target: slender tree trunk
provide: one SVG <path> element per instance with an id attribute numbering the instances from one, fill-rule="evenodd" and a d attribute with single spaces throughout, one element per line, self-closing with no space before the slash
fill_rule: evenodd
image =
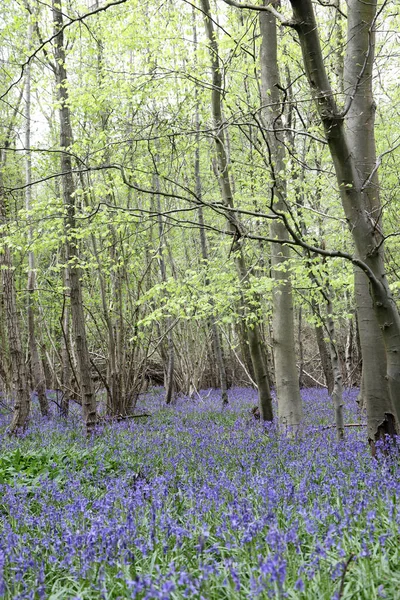
<path id="1" fill-rule="evenodd" d="M 39 354 L 35 331 L 34 297 L 35 293 L 35 257 L 33 251 L 29 249 L 28 256 L 28 274 L 27 289 L 28 293 L 27 306 L 28 342 L 33 387 L 38 396 L 39 404 L 42 416 L 49 416 L 49 406 L 46 394 L 46 386 L 43 368 Z M 26 185 L 25 194 L 25 206 L 30 221 L 31 199 L 31 173 L 32 169 L 31 160 L 31 67 L 28 63 L 25 73 L 25 180 Z M 29 224 L 28 238 L 30 243 L 32 242 L 33 234 L 31 222 Z M 28 42 L 30 47 L 33 25 L 29 24 Z"/>
<path id="2" fill-rule="evenodd" d="M 383 257 L 383 245 L 379 222 L 379 215 L 375 213 L 371 214 L 367 188 L 371 186 L 375 167 L 366 181 L 359 170 L 356 157 L 361 149 L 361 139 L 349 137 L 349 128 L 345 128 L 344 121 L 347 115 L 338 111 L 327 75 L 311 0 L 290 0 L 293 9 L 294 25 L 299 37 L 307 77 L 312 91 L 334 164 L 344 210 L 353 238 L 359 258 L 363 264 L 357 263 L 369 277 L 369 283 L 375 313 L 382 332 L 387 358 L 387 373 L 389 395 L 375 399 L 371 398 L 367 406 L 369 436 L 372 441 L 386 432 L 392 434 L 395 427 L 394 411 L 400 420 L 400 319 L 397 307 L 386 278 Z M 365 77 L 364 65 L 366 56 L 369 60 L 374 48 L 373 31 L 373 21 L 376 9 L 376 2 L 363 3 L 355 0 L 348 3 L 350 20 L 357 17 L 355 11 L 362 16 L 363 23 L 359 22 L 358 32 L 349 27 L 361 48 L 361 62 L 352 55 L 351 59 L 358 65 L 356 82 L 345 78 L 345 86 L 352 86 L 347 95 L 348 99 L 346 110 L 351 109 L 354 99 L 360 95 L 360 83 Z M 361 41 L 361 31 L 369 31 L 366 43 Z M 365 159 L 371 159 L 365 146 Z M 368 114 L 372 117 L 373 105 Z M 359 148 L 355 152 L 355 144 Z"/>
<path id="3" fill-rule="evenodd" d="M 198 216 L 200 227 L 199 232 L 202 258 L 207 268 L 208 262 L 208 253 L 206 235 L 204 225 L 204 220 L 203 209 L 201 204 L 202 194 L 202 189 L 200 173 L 200 121 L 198 95 L 197 86 L 195 90 L 196 104 L 196 138 L 195 161 L 194 167 L 196 186 L 196 195 L 199 201 Z M 213 348 L 218 369 L 222 404 L 224 406 L 228 404 L 227 384 L 227 380 L 225 363 L 222 344 L 215 317 L 213 314 L 209 321 L 209 325 L 211 332 Z M 193 9 L 193 25 L 194 43 L 197 47 L 197 32 L 195 20 L 195 12 Z M 207 276 L 205 284 L 209 286 L 209 280 Z M 213 307 L 214 305 L 212 298 L 210 302 Z"/>
<path id="4" fill-rule="evenodd" d="M 171 404 L 174 399 L 174 369 L 175 355 L 172 331 L 172 320 L 168 317 L 166 321 L 167 331 L 167 341 L 166 362 L 164 361 L 165 384 L 166 394 L 165 400 L 166 404 Z M 158 226 L 159 232 L 159 246 L 158 259 L 162 281 L 165 283 L 167 280 L 167 274 L 164 255 L 164 249 L 165 245 L 164 238 L 164 225 L 161 210 L 161 204 L 159 190 L 159 181 L 158 174 L 156 174 L 155 179 L 156 179 L 157 201 Z"/>
<path id="5" fill-rule="evenodd" d="M 324 328 L 320 322 L 317 322 L 315 326 L 315 334 L 321 362 L 321 364 L 324 374 L 326 385 L 327 385 L 328 393 L 331 397 L 334 387 L 334 379 L 331 361 L 330 358 L 325 340 Z M 320 312 L 319 308 L 315 302 L 313 302 L 313 311 L 316 316 L 320 317 Z"/>
<path id="6" fill-rule="evenodd" d="M 59 105 L 60 133 L 60 147 L 66 151 L 61 153 L 61 167 L 64 204 L 66 211 L 66 252 L 68 260 L 70 291 L 71 320 L 77 360 L 79 383 L 81 391 L 83 416 L 88 434 L 92 432 L 96 423 L 96 401 L 92 385 L 90 360 L 86 334 L 85 317 L 83 308 L 82 287 L 81 280 L 82 274 L 79 264 L 79 256 L 78 241 L 76 234 L 75 184 L 73 178 L 71 156 L 68 151 L 73 142 L 70 111 L 68 104 L 67 76 L 65 51 L 63 33 L 63 23 L 62 8 L 60 0 L 52 0 L 54 30 L 56 34 L 54 49 L 56 68 L 56 80 Z"/>
<path id="7" fill-rule="evenodd" d="M 299 358 L 299 385 L 300 389 L 304 387 L 304 346 L 303 342 L 302 321 L 302 308 L 300 305 L 298 312 L 298 336 Z"/>
<path id="8" fill-rule="evenodd" d="M 119 370 L 117 364 L 116 343 L 113 325 L 108 305 L 106 294 L 106 288 L 102 272 L 102 267 L 95 237 L 92 233 L 91 238 L 93 251 L 98 265 L 98 275 L 100 287 L 100 295 L 104 320 L 107 326 L 108 348 L 108 390 L 110 393 L 109 401 L 107 404 L 107 413 L 113 416 L 122 414 L 121 398 L 120 391 Z"/>
<path id="9" fill-rule="evenodd" d="M 68 302 L 64 302 L 63 313 L 61 317 L 62 334 L 61 351 L 61 358 L 62 362 L 61 369 L 61 381 L 62 393 L 60 401 L 60 416 L 67 419 L 69 412 L 69 404 L 71 389 L 71 374 L 70 355 L 68 345 L 70 325 L 70 310 Z M 66 268 L 64 275 L 64 283 L 66 294 L 70 295 L 69 285 L 68 268 Z"/>
<path id="10" fill-rule="evenodd" d="M 271 271 L 274 282 L 272 295 L 273 305 L 273 343 L 275 370 L 275 380 L 278 403 L 279 423 L 285 427 L 298 428 L 303 418 L 303 412 L 299 386 L 299 377 L 296 364 L 293 299 L 289 268 L 290 254 L 289 246 L 271 243 Z M 261 47 L 261 93 L 263 108 L 263 119 L 267 132 L 274 196 L 271 208 L 274 214 L 287 211 L 285 172 L 285 148 L 276 130 L 282 129 L 281 104 L 279 93 L 280 79 L 277 55 L 277 29 L 275 16 L 267 12 L 260 12 Z M 289 235 L 283 222 L 278 219 L 272 219 L 270 227 L 271 238 L 288 239 Z"/>
<path id="11" fill-rule="evenodd" d="M 348 329 L 346 338 L 345 357 L 346 381 L 348 387 L 353 387 L 353 372 L 354 368 L 353 363 L 354 363 L 353 356 L 354 334 L 353 319 L 351 316 L 347 321 Z"/>
<path id="12" fill-rule="evenodd" d="M 335 410 L 335 419 L 337 436 L 338 440 L 344 439 L 343 397 L 342 371 L 340 358 L 336 341 L 335 328 L 332 314 L 333 310 L 332 303 L 332 292 L 328 288 L 327 292 L 328 296 L 327 307 L 327 325 L 329 336 L 329 341 L 330 355 L 333 377 L 333 382 L 332 398 Z"/>
<path id="13" fill-rule="evenodd" d="M 249 287 L 249 273 L 245 263 L 241 237 L 241 229 L 239 221 L 234 211 L 233 193 L 229 175 L 229 164 L 226 149 L 226 142 L 223 128 L 222 107 L 222 76 L 217 41 L 215 35 L 211 13 L 209 0 L 201 0 L 201 7 L 204 15 L 205 27 L 209 45 L 209 49 L 212 66 L 212 79 L 213 83 L 211 105 L 215 132 L 214 136 L 216 148 L 218 175 L 223 203 L 227 209 L 226 214 L 229 228 L 232 235 L 232 250 L 236 267 L 243 288 Z M 255 378 L 258 389 L 259 404 L 261 420 L 270 422 L 273 418 L 273 414 L 268 372 L 261 341 L 258 323 L 252 323 L 247 326 L 247 334 L 251 359 L 253 365 Z"/>

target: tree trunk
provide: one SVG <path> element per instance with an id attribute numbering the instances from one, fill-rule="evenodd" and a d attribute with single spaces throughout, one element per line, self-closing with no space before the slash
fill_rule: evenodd
<path id="1" fill-rule="evenodd" d="M 327 385 L 328 393 L 331 396 L 333 392 L 334 384 L 334 379 L 331 362 L 327 347 L 325 340 L 324 329 L 323 325 L 318 321 L 315 325 L 315 334 L 321 362 L 321 364 L 324 374 L 326 385 Z M 313 311 L 316 316 L 320 317 L 319 307 L 313 301 Z"/>
<path id="2" fill-rule="evenodd" d="M 174 399 L 174 362 L 175 362 L 173 337 L 172 336 L 172 321 L 170 317 L 167 317 L 166 321 L 167 333 L 167 348 L 165 353 L 164 370 L 164 383 L 166 391 L 166 395 L 165 400 L 166 404 L 171 404 Z M 157 192 L 157 213 L 159 236 L 159 244 L 158 259 L 161 276 L 161 278 L 164 284 L 167 280 L 167 274 L 164 255 L 164 248 L 165 244 L 164 237 L 164 225 L 161 210 L 161 204 L 159 190 L 159 178 L 156 172 L 155 179 L 155 185 Z"/>
<path id="3" fill-rule="evenodd" d="M 61 369 L 61 383 L 62 391 L 59 410 L 62 418 L 67 418 L 69 413 L 69 404 L 71 389 L 71 372 L 70 355 L 68 345 L 70 325 L 70 314 L 69 305 L 64 301 L 63 313 L 61 317 L 62 334 L 61 353 L 61 358 L 62 362 Z M 65 293 L 69 295 L 69 285 L 68 268 L 65 268 L 65 278 L 64 284 L 66 291 Z"/>
<path id="4" fill-rule="evenodd" d="M 208 253 L 206 235 L 204 225 L 204 221 L 203 208 L 201 204 L 202 194 L 202 189 L 200 173 L 200 118 L 199 111 L 198 90 L 196 86 L 195 90 L 196 106 L 196 143 L 194 167 L 196 186 L 196 195 L 199 201 L 198 216 L 200 226 L 199 230 L 202 260 L 203 259 L 206 269 L 208 264 Z M 224 406 L 228 404 L 227 383 L 227 379 L 225 362 L 221 338 L 219 333 L 215 315 L 213 313 L 208 323 L 211 331 L 212 343 L 218 369 L 222 404 Z M 193 34 L 195 47 L 197 48 L 197 32 L 195 20 L 195 12 L 193 8 Z M 205 286 L 209 286 L 209 280 L 206 276 Z M 211 307 L 215 306 L 212 298 L 210 301 Z"/>
<path id="5" fill-rule="evenodd" d="M 375 399 L 371 398 L 367 407 L 369 436 L 372 441 L 384 431 L 393 432 L 394 412 L 400 420 L 400 319 L 397 307 L 386 278 L 383 259 L 383 245 L 379 225 L 379 215 L 371 213 L 367 190 L 371 183 L 363 178 L 359 171 L 353 151 L 358 139 L 351 139 L 351 143 L 344 125 L 345 112 L 338 111 L 327 75 L 321 49 L 319 37 L 311 0 L 291 0 L 295 22 L 294 26 L 299 36 L 307 76 L 324 130 L 333 161 L 344 210 L 353 238 L 359 259 L 356 263 L 368 275 L 374 309 L 380 327 L 382 331 L 387 358 L 387 374 L 389 393 L 387 397 Z M 362 71 L 366 56 L 373 55 L 373 34 L 368 34 L 367 46 L 361 42 L 360 32 L 364 29 L 372 30 L 376 6 L 375 2 L 363 3 L 353 0 L 349 4 L 349 13 L 350 19 L 354 18 L 354 11 L 358 9 L 362 12 L 364 22 L 356 36 L 364 57 L 357 71 L 363 80 L 364 75 Z M 345 109 L 351 108 L 351 99 L 359 95 L 359 75 L 348 92 L 348 103 Z"/>
<path id="6" fill-rule="evenodd" d="M 29 349 L 31 373 L 34 391 L 36 391 L 42 416 L 48 417 L 49 413 L 49 406 L 46 394 L 46 386 L 43 368 L 39 354 L 35 331 L 34 299 L 35 289 L 35 257 L 33 251 L 29 249 L 28 256 L 28 274 L 27 289 L 28 293 L 27 306 L 28 344 Z M 30 222 L 31 198 L 31 173 L 32 169 L 31 158 L 31 68 L 29 63 L 26 68 L 25 85 L 25 169 L 26 176 L 25 179 L 26 186 L 25 193 L 25 205 L 29 220 Z M 33 234 L 32 225 L 29 223 L 28 239 L 32 244 Z M 32 37 L 32 24 L 29 23 L 28 42 L 29 47 Z"/>
<path id="7" fill-rule="evenodd" d="M 363 182 L 368 181 L 376 163 L 376 153 L 374 133 L 375 107 L 372 88 L 375 36 L 373 29 L 370 31 L 376 11 L 376 0 L 365 4 L 359 0 L 349 0 L 347 26 L 348 30 L 344 74 L 344 91 L 349 101 L 361 69 L 365 62 L 365 69 L 346 117 L 346 134 L 359 180 Z M 361 402 L 367 410 L 369 437 L 374 440 L 380 424 L 385 420 L 385 414 L 393 411 L 389 396 L 385 345 L 374 308 L 368 279 L 362 270 L 355 268 L 355 294 L 360 340 L 363 362 L 363 381 Z M 375 172 L 363 193 L 364 209 L 374 225 L 373 236 L 378 244 L 382 239 L 382 224 L 378 174 Z M 379 253 L 383 256 L 383 246 Z"/>
<path id="8" fill-rule="evenodd" d="M 329 341 L 330 355 L 333 377 L 333 385 L 332 396 L 335 412 L 335 420 L 337 436 L 338 441 L 344 439 L 343 399 L 343 388 L 341 362 L 336 341 L 334 321 L 332 315 L 333 308 L 332 305 L 332 292 L 328 288 L 327 292 L 328 296 L 327 307 L 327 325 L 329 336 Z"/>
<path id="9" fill-rule="evenodd" d="M 353 378 L 354 366 L 353 350 L 354 344 L 354 332 L 353 319 L 350 315 L 350 317 L 347 321 L 348 329 L 346 338 L 345 357 L 346 381 L 348 387 L 353 387 L 353 383 L 354 377 Z"/>
<path id="10" fill-rule="evenodd" d="M 208 39 L 210 56 L 212 65 L 212 93 L 211 106 L 215 132 L 214 136 L 218 171 L 218 175 L 223 203 L 227 209 L 226 213 L 228 226 L 232 236 L 232 251 L 237 271 L 243 288 L 247 288 L 249 284 L 249 273 L 245 263 L 241 237 L 241 228 L 240 223 L 234 211 L 233 193 L 229 175 L 229 164 L 226 149 L 226 143 L 223 129 L 222 108 L 222 74 L 219 59 L 218 45 L 215 35 L 211 13 L 209 0 L 201 0 L 201 5 L 204 16 L 206 34 Z M 268 372 L 261 341 L 258 324 L 255 322 L 246 324 L 251 360 L 258 389 L 259 404 L 261 420 L 270 422 L 273 418 L 273 414 Z M 249 308 L 245 303 L 245 312 L 249 313 Z M 250 314 L 246 314 L 247 319 Z"/>
<path id="11" fill-rule="evenodd" d="M 272 294 L 273 306 L 273 344 L 275 371 L 275 382 L 277 394 L 279 419 L 280 424 L 289 428 L 298 428 L 303 418 L 303 412 L 299 386 L 299 377 L 296 364 L 293 299 L 289 268 L 290 252 L 289 246 L 271 243 L 271 272 L 274 283 Z M 267 12 L 260 12 L 261 48 L 261 95 L 263 107 L 263 123 L 267 133 L 273 189 L 272 211 L 274 215 L 287 211 L 285 172 L 285 148 L 276 130 L 282 129 L 281 106 L 278 87 L 280 83 L 277 54 L 277 30 L 275 17 Z M 271 220 L 270 235 L 272 239 L 288 239 L 289 235 L 282 221 L 276 218 Z"/>
<path id="12" fill-rule="evenodd" d="M 9 429 L 10 434 L 17 434 L 25 429 L 30 411 L 30 396 L 27 379 L 27 374 L 24 355 L 22 347 L 19 320 L 19 314 L 17 308 L 14 275 L 14 269 L 12 263 L 10 250 L 6 245 L 0 254 L 0 265 L 2 268 L 2 278 L 5 308 L 7 326 L 9 350 L 11 357 L 12 379 L 12 390 L 14 397 L 14 404 L 13 417 Z M 1 208 L 1 224 L 4 225 L 3 205 Z"/>
<path id="13" fill-rule="evenodd" d="M 27 373 L 21 339 L 20 322 L 20 317 L 17 306 L 14 272 L 11 250 L 6 239 L 0 246 L 0 266 L 3 296 L 2 300 L 6 326 L 8 349 L 10 356 L 11 378 L 11 393 L 14 399 L 13 416 L 8 430 L 10 434 L 17 434 L 25 430 L 30 412 L 30 396 Z M 0 152 L 0 238 L 6 238 L 8 234 L 8 222 L 7 203 L 5 198 L 3 177 L 6 160 L 6 152 Z M 22 98 L 22 92 L 14 113 L 14 119 L 19 110 L 20 102 Z M 3 143 L 6 148 L 10 141 L 7 136 Z M 12 132 L 12 122 L 8 132 Z"/>
<path id="14" fill-rule="evenodd" d="M 65 63 L 65 51 L 63 33 L 63 16 L 60 0 L 52 0 L 54 30 L 56 35 L 55 40 L 54 53 L 56 61 L 56 80 L 59 105 L 60 135 L 60 147 L 66 151 L 61 153 L 61 164 L 63 195 L 66 212 L 66 252 L 68 263 L 72 328 L 77 360 L 79 382 L 82 401 L 83 417 L 88 435 L 92 432 L 96 424 L 96 402 L 92 384 L 90 359 L 87 341 L 81 282 L 82 273 L 79 264 L 79 244 L 76 234 L 75 184 L 73 178 L 71 156 L 68 151 L 73 142 L 70 112 L 68 104 L 67 75 Z"/>

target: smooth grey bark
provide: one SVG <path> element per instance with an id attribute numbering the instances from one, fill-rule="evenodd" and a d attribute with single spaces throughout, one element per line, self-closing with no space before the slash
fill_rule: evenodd
<path id="1" fill-rule="evenodd" d="M 214 129 L 214 137 L 216 149 L 216 157 L 222 201 L 227 209 L 226 213 L 229 230 L 232 236 L 232 253 L 234 257 L 236 268 L 243 288 L 247 288 L 249 284 L 249 273 L 245 261 L 242 244 L 240 223 L 233 210 L 234 206 L 233 192 L 229 175 L 229 163 L 227 155 L 222 113 L 222 75 L 219 57 L 217 40 L 215 36 L 209 0 L 201 0 L 201 7 L 203 12 L 206 32 L 212 66 L 212 88 L 211 107 Z M 266 421 L 272 421 L 273 417 L 272 402 L 269 381 L 269 376 L 262 346 L 259 325 L 255 322 L 245 326 L 249 345 L 249 349 L 258 391 L 259 405 L 261 420 Z M 246 313 L 248 307 L 245 306 Z"/>
<path id="2" fill-rule="evenodd" d="M 373 440 L 383 432 L 393 433 L 394 427 L 394 411 L 399 421 L 400 415 L 400 319 L 397 307 L 386 278 L 383 257 L 383 244 L 379 230 L 379 220 L 376 214 L 371 215 L 370 206 L 366 191 L 370 184 L 368 180 L 363 178 L 357 166 L 357 161 L 353 154 L 354 142 L 350 144 L 348 131 L 345 127 L 345 118 L 355 97 L 359 94 L 359 83 L 363 78 L 365 71 L 365 60 L 374 45 L 370 34 L 368 47 L 363 46 L 364 58 L 358 70 L 358 75 L 347 95 L 348 100 L 345 108 L 342 112 L 338 110 L 333 92 L 328 79 L 321 48 L 316 21 L 311 0 L 291 0 L 294 18 L 292 25 L 298 33 L 306 73 L 333 161 L 343 207 L 353 238 L 359 260 L 356 264 L 368 275 L 371 294 L 375 313 L 383 335 L 387 358 L 388 398 L 392 403 L 388 412 L 380 411 L 380 406 L 374 405 L 379 409 L 381 421 L 374 419 L 370 412 L 368 419 L 369 439 Z M 363 16 L 368 31 L 373 29 L 373 17 L 375 13 L 375 3 L 349 2 L 349 13 L 362 6 L 365 10 Z M 373 13 L 366 11 L 371 6 Z"/>
<path id="3" fill-rule="evenodd" d="M 375 40 L 375 34 L 373 24 L 377 6 L 376 0 L 366 3 L 359 0 L 348 0 L 347 41 L 344 68 L 344 90 L 347 101 L 351 103 L 346 118 L 346 134 L 358 176 L 361 182 L 369 181 L 363 191 L 363 200 L 366 213 L 373 224 L 372 236 L 377 246 L 382 240 L 382 211 L 380 199 L 378 172 L 372 174 L 376 164 L 376 153 L 374 133 L 375 109 L 372 86 Z M 378 322 L 370 292 L 369 280 L 361 270 L 355 268 L 355 294 L 360 341 L 363 361 L 363 382 L 360 401 L 367 411 L 369 438 L 374 439 L 381 423 L 385 420 L 385 415 L 393 411 L 390 400 L 388 386 L 386 352 L 381 330 Z M 353 90 L 362 66 L 364 70 L 355 94 Z M 383 245 L 378 252 L 383 262 Z"/>
<path id="4" fill-rule="evenodd" d="M 353 353 L 354 339 L 354 332 L 353 319 L 350 315 L 350 317 L 347 321 L 348 330 L 347 332 L 345 350 L 345 363 L 346 379 L 346 383 L 348 387 L 353 387 L 353 373 L 354 369 L 353 365 L 354 361 Z"/>
<path id="5" fill-rule="evenodd" d="M 271 243 L 271 272 L 274 283 L 272 292 L 273 310 L 273 319 L 272 323 L 275 372 L 275 382 L 277 394 L 279 423 L 284 427 L 298 428 L 303 418 L 303 412 L 299 384 L 299 376 L 296 364 L 293 299 L 289 268 L 290 262 L 290 247 L 283 244 Z M 267 12 L 261 12 L 259 17 L 261 38 L 260 66 L 261 72 L 261 90 L 263 125 L 265 126 L 273 185 L 273 197 L 271 209 L 274 215 L 288 211 L 285 175 L 285 147 L 277 131 L 282 130 L 281 101 L 279 94 L 280 78 L 277 54 L 277 29 L 275 16 Z M 282 240 L 289 239 L 289 235 L 283 222 L 278 219 L 272 219 L 270 225 L 270 237 Z"/>
<path id="6" fill-rule="evenodd" d="M 299 386 L 300 388 L 304 387 L 304 346 L 303 342 L 302 321 L 302 308 L 300 305 L 298 312 L 298 333 L 297 340 L 299 351 Z"/>
<path id="7" fill-rule="evenodd" d="M 36 391 L 42 416 L 49 416 L 49 406 L 46 394 L 46 385 L 43 367 L 40 359 L 35 329 L 34 296 L 36 287 L 35 256 L 33 250 L 28 250 L 27 307 L 28 345 L 29 349 L 31 373 L 34 391 Z M 25 193 L 25 206 L 28 216 L 29 223 L 28 236 L 30 244 L 33 238 L 33 233 L 30 215 L 31 205 L 31 175 L 32 171 L 31 152 L 31 67 L 28 63 L 25 73 L 25 182 L 26 186 Z M 28 47 L 31 43 L 33 26 L 30 22 L 28 33 Z"/>
<path id="8" fill-rule="evenodd" d="M 96 424 L 96 401 L 93 389 L 90 360 L 87 341 L 81 282 L 82 272 L 79 266 L 79 253 L 78 242 L 75 231 L 76 226 L 75 184 L 73 176 L 71 156 L 68 151 L 73 142 L 70 111 L 68 103 L 67 74 L 65 63 L 65 52 L 63 30 L 63 14 L 60 0 L 52 0 L 53 24 L 55 34 L 54 51 L 56 70 L 57 93 L 59 105 L 60 139 L 61 156 L 61 164 L 63 197 L 66 214 L 65 220 L 66 232 L 66 251 L 69 275 L 71 316 L 73 336 L 77 361 L 79 384 L 81 392 L 83 417 L 88 435 L 92 432 Z"/>

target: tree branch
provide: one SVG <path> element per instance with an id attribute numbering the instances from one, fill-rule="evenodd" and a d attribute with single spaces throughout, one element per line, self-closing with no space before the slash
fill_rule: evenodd
<path id="1" fill-rule="evenodd" d="M 246 3 L 242 3 L 238 1 L 234 0 L 222 0 L 228 5 L 237 8 L 251 10 L 261 12 L 269 12 L 283 25 L 294 28 L 296 27 L 296 23 L 292 20 L 287 19 L 280 13 L 271 6 L 259 5 L 255 5 Z"/>
<path id="2" fill-rule="evenodd" d="M 115 0 L 115 1 L 73 19 L 66 23 L 54 34 L 42 42 L 39 46 L 27 59 L 21 66 L 21 73 L 17 80 L 11 83 L 4 93 L 0 96 L 0 100 L 3 100 L 8 94 L 22 79 L 24 75 L 25 69 L 45 46 L 52 41 L 62 32 L 74 23 L 81 22 L 86 18 L 104 11 L 111 7 L 125 3 L 129 0 Z"/>

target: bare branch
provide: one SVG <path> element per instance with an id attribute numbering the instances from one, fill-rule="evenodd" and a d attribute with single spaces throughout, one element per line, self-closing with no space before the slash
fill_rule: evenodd
<path id="1" fill-rule="evenodd" d="M 262 11 L 271 13 L 281 24 L 290 27 L 295 28 L 296 24 L 293 20 L 288 20 L 280 13 L 270 5 L 266 6 L 262 5 L 255 5 L 246 3 L 242 3 L 238 1 L 234 0 L 222 0 L 228 5 L 237 8 L 251 10 L 255 11 L 262 12 Z"/>
<path id="2" fill-rule="evenodd" d="M 398 148 L 400 147 L 400 143 L 399 141 L 396 145 L 380 154 L 377 159 L 375 165 L 367 179 L 366 179 L 362 185 L 361 190 L 362 192 L 369 186 L 381 164 L 382 160 L 383 157 L 393 152 Z"/>

